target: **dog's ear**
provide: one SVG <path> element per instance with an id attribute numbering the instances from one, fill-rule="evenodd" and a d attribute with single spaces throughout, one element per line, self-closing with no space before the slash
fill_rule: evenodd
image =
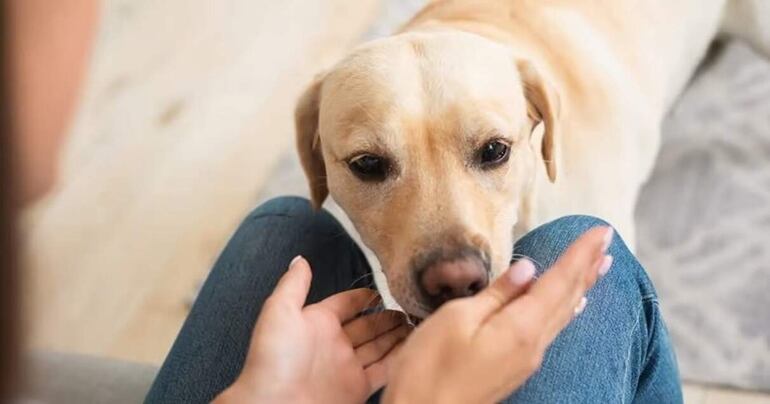
<path id="1" fill-rule="evenodd" d="M 319 132 L 319 109 L 323 77 L 319 75 L 300 97 L 296 106 L 295 111 L 296 146 L 301 163 L 309 184 L 312 202 L 315 209 L 319 209 L 328 195 L 328 188 L 326 180 L 326 170 L 322 154 Z"/>
<path id="2" fill-rule="evenodd" d="M 542 156 L 549 180 L 553 183 L 556 179 L 556 141 L 559 136 L 559 123 L 560 101 L 557 93 L 549 86 L 531 63 L 527 61 L 518 61 L 517 65 L 528 106 L 528 115 L 533 121 L 533 130 L 540 123 L 544 123 L 544 131 L 541 148 Z"/>

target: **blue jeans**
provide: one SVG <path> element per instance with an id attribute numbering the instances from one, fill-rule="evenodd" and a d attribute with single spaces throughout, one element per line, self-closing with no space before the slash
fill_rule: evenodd
<path id="1" fill-rule="evenodd" d="M 360 249 L 336 220 L 325 211 L 315 212 L 303 198 L 283 197 L 265 203 L 250 214 L 231 239 L 213 268 L 158 375 L 146 399 L 146 403 L 207 403 L 235 380 L 244 361 L 253 327 L 262 306 L 293 257 L 301 253 L 312 265 L 314 274 L 308 304 L 340 291 L 371 284 L 370 269 Z M 513 394 L 506 402 L 528 403 L 682 403 L 682 395 L 675 356 L 659 310 L 656 293 L 644 270 L 619 237 L 615 237 L 609 251 L 614 257 L 613 269 L 588 293 L 588 307 L 557 338 L 545 355 L 541 369 Z M 532 258 L 540 271 L 551 266 L 565 248 L 586 230 L 604 222 L 588 216 L 569 216 L 546 224 L 530 232 L 516 243 L 515 252 Z"/>

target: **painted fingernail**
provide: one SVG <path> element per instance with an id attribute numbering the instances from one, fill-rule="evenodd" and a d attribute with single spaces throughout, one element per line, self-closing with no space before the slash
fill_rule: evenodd
<path id="1" fill-rule="evenodd" d="M 512 265 L 508 271 L 508 275 L 513 284 L 518 286 L 522 286 L 528 283 L 533 277 L 536 271 L 533 263 L 526 259 L 521 259 Z"/>
<path id="2" fill-rule="evenodd" d="M 606 252 L 609 248 L 613 239 L 614 234 L 614 230 L 612 227 L 608 226 L 603 238 L 603 242 L 602 251 Z"/>
<path id="3" fill-rule="evenodd" d="M 289 268 L 291 268 L 301 260 L 304 258 L 300 255 L 296 255 L 291 261 L 289 265 Z"/>
<path id="4" fill-rule="evenodd" d="M 601 264 L 598 271 L 599 275 L 604 276 L 610 269 L 612 265 L 613 261 L 613 256 L 609 255 L 606 255 L 602 260 Z"/>
<path id="5" fill-rule="evenodd" d="M 578 315 L 582 313 L 584 310 L 587 304 L 587 297 L 583 296 L 578 304 L 574 309 L 574 315 Z"/>

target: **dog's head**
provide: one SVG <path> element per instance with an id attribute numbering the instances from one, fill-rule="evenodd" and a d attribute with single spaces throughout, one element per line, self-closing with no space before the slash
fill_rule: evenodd
<path id="1" fill-rule="evenodd" d="M 547 176 L 554 182 L 557 173 L 553 158 L 558 100 L 531 64 L 514 56 L 510 48 L 471 33 L 405 33 L 364 45 L 316 80 L 302 96 L 296 109 L 297 147 L 309 182 L 314 205 L 319 206 L 330 193 L 351 219 L 366 244 L 375 252 L 383 267 L 393 297 L 410 315 L 425 316 L 448 299 L 471 295 L 487 285 L 491 278 L 508 268 L 512 252 L 513 232 L 522 200 L 541 164 L 545 164 Z M 535 127 L 544 127 L 541 134 L 532 136 Z"/>

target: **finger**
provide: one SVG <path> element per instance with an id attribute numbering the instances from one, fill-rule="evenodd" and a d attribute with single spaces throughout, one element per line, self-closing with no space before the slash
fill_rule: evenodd
<path id="1" fill-rule="evenodd" d="M 392 366 L 403 346 L 403 339 L 395 346 L 380 360 L 365 368 L 365 374 L 370 386 L 370 395 L 373 394 L 378 390 L 387 384 L 389 372 Z"/>
<path id="2" fill-rule="evenodd" d="M 382 359 L 390 350 L 407 336 L 412 329 L 406 325 L 402 325 L 392 330 L 379 336 L 375 339 L 367 343 L 362 345 L 354 350 L 360 364 L 364 367 L 366 367 Z"/>
<path id="3" fill-rule="evenodd" d="M 532 262 L 526 259 L 521 259 L 514 264 L 488 287 L 484 289 L 471 299 L 474 315 L 481 321 L 493 313 L 499 310 L 524 292 L 531 284 L 535 274 L 536 270 Z"/>
<path id="4" fill-rule="evenodd" d="M 380 335 L 389 331 L 400 325 L 408 324 L 406 316 L 403 312 L 391 310 L 384 311 L 359 317 L 347 323 L 343 328 L 351 342 L 352 346 L 355 348 L 376 338 Z"/>
<path id="5" fill-rule="evenodd" d="M 542 335 L 546 343 L 550 343 L 555 336 L 567 324 L 574 314 L 574 310 L 586 292 L 596 281 L 600 267 L 604 261 L 604 252 L 606 248 L 606 238 L 611 229 L 607 227 L 598 227 L 589 230 L 570 246 L 553 267 L 549 270 L 520 297 L 498 313 L 493 320 L 501 326 L 497 329 L 508 330 L 513 333 L 522 332 L 521 328 L 527 328 L 527 332 Z M 517 327 L 508 327 L 512 321 Z"/>
<path id="6" fill-rule="evenodd" d="M 587 305 L 587 299 L 584 295 L 581 299 L 577 306 L 574 309 L 574 316 L 577 316 L 581 314 L 585 309 Z"/>
<path id="7" fill-rule="evenodd" d="M 380 301 L 378 293 L 374 290 L 366 288 L 360 288 L 339 293 L 329 297 L 316 304 L 316 305 L 332 312 L 339 319 L 340 323 L 344 323 L 352 319 L 357 315 L 368 308 L 375 306 Z"/>
<path id="8" fill-rule="evenodd" d="M 554 339 L 573 319 L 584 311 L 589 301 L 585 296 L 586 291 L 578 292 L 577 303 L 573 303 L 574 299 L 569 301 L 566 305 L 572 305 L 571 310 L 557 310 L 546 325 L 545 330 L 545 336 L 549 341 Z M 604 268 L 609 268 L 613 261 L 613 257 L 608 255 L 602 255 L 592 266 L 598 273 Z M 595 283 L 598 277 L 594 275 L 589 280 L 585 290 L 590 289 Z"/>
<path id="9" fill-rule="evenodd" d="M 585 307 L 579 307 L 583 302 L 586 292 L 595 284 L 602 272 L 606 272 L 613 261 L 613 257 L 605 254 L 613 233 L 611 228 L 607 227 L 601 230 L 596 230 L 596 233 L 600 233 L 601 239 L 599 246 L 593 245 L 594 253 L 581 256 L 566 257 L 561 266 L 575 268 L 576 275 L 575 284 L 567 286 L 567 290 L 561 302 L 556 302 L 558 309 L 553 310 L 555 314 L 551 316 L 546 328 L 546 337 L 549 341 L 554 339 L 558 334 L 575 316 L 577 306 L 580 313 Z M 589 247 L 585 247 L 584 251 L 589 252 Z M 584 264 L 591 260 L 589 265 Z M 593 234 L 587 237 L 595 237 Z"/>
<path id="10" fill-rule="evenodd" d="M 272 299 L 285 302 L 297 307 L 302 308 L 309 292 L 312 276 L 309 264 L 303 257 L 297 256 L 292 260 L 286 273 L 282 276 L 270 297 Z"/>
<path id="11" fill-rule="evenodd" d="M 579 237 L 562 255 L 557 261 L 530 289 L 528 293 L 536 298 L 544 309 L 551 313 L 558 309 L 573 308 L 589 287 L 594 284 L 598 276 L 598 265 L 606 250 L 605 243 L 606 236 L 612 233 L 612 228 L 604 226 L 592 228 Z"/>

